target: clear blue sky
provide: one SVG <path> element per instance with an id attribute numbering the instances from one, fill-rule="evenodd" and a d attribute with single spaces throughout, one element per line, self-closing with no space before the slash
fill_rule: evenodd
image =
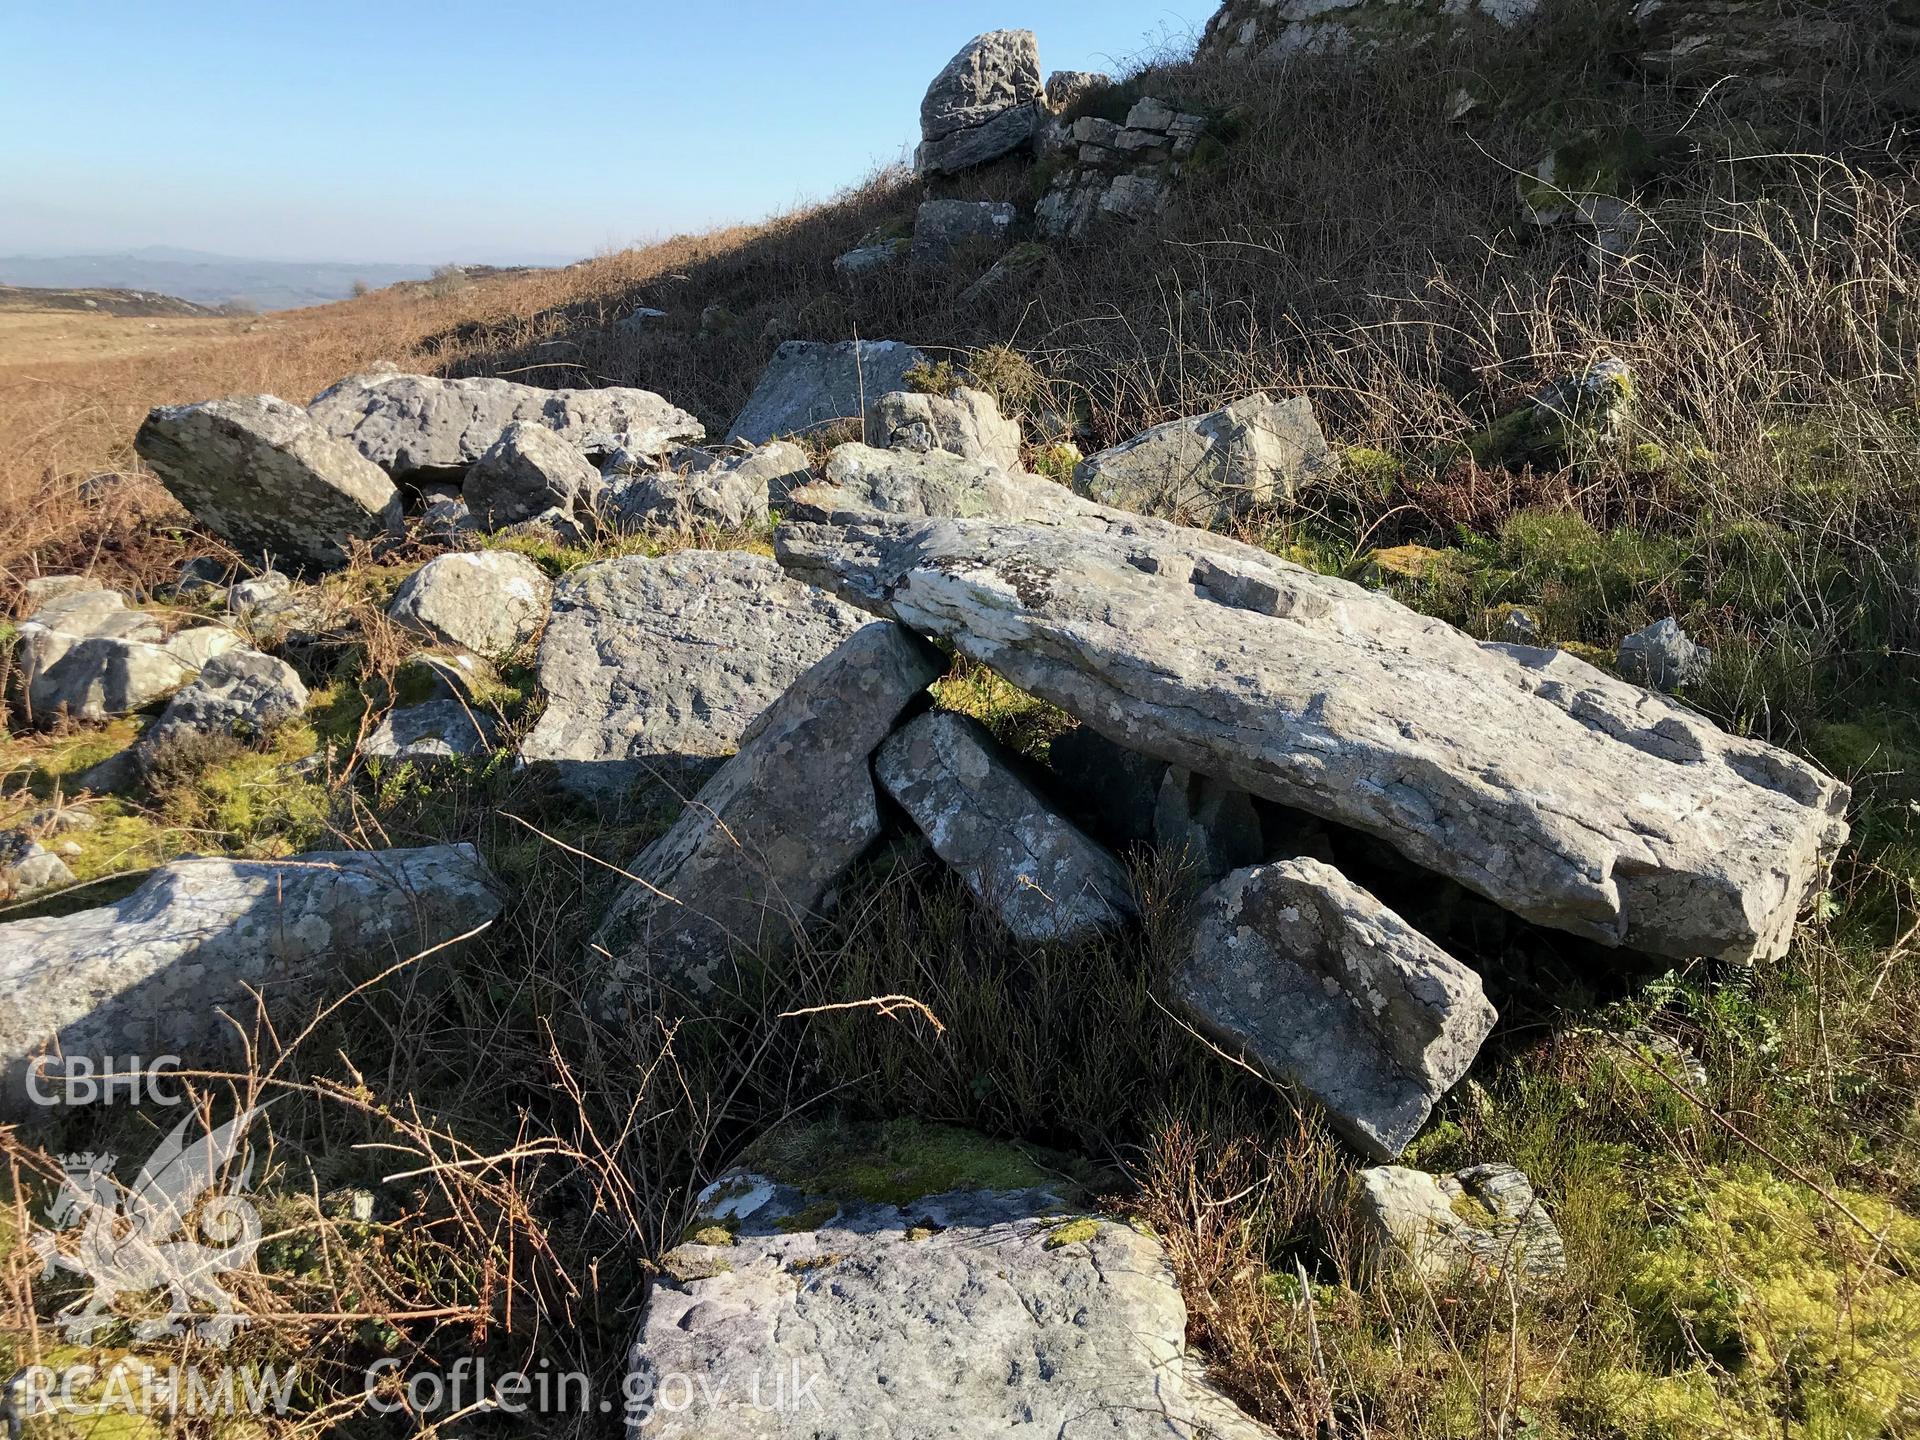
<path id="1" fill-rule="evenodd" d="M 0 0 L 0 254 L 59 253 L 169 245 L 263 258 L 425 262 L 572 258 L 681 230 L 761 216 L 827 194 L 900 155 L 917 136 L 918 101 L 939 67 L 973 34 L 1006 26 L 1036 31 L 1044 69 L 1112 69 L 1147 51 L 1189 46 L 1218 0 L 577 0 L 554 5 L 528 0 L 243 0 Z"/>

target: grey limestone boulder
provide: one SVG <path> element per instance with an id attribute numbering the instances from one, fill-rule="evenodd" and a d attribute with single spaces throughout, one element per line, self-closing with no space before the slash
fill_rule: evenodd
<path id="1" fill-rule="evenodd" d="M 72 594 L 88 592 L 101 593 L 102 587 L 86 576 L 67 574 L 34 577 L 25 581 L 22 588 L 29 607 L 36 610 L 56 600 Z"/>
<path id="2" fill-rule="evenodd" d="M 676 444 L 700 441 L 705 431 L 694 417 L 649 391 L 620 387 L 548 390 L 497 379 L 448 379 L 386 371 L 347 377 L 313 400 L 309 413 L 335 437 L 352 443 L 362 455 L 395 477 L 464 470 L 494 446 L 511 424 L 525 421 L 549 430 L 575 450 L 588 453 L 609 451 L 617 443 L 663 455 Z"/>
<path id="3" fill-rule="evenodd" d="M 1392 1165 L 1361 1171 L 1355 1211 L 1373 1243 L 1376 1263 L 1401 1264 L 1434 1279 L 1459 1271 L 1483 1275 L 1508 1273 L 1537 1280 L 1566 1270 L 1564 1244 L 1559 1231 L 1523 1172 L 1507 1164 L 1486 1164 L 1439 1176 Z"/>
<path id="4" fill-rule="evenodd" d="M 835 258 L 834 268 L 837 275 L 848 280 L 884 272 L 909 256 L 912 243 L 904 238 L 861 245 Z"/>
<path id="5" fill-rule="evenodd" d="M 676 452 L 664 466 L 636 463 L 623 454 L 608 461 L 602 505 L 603 518 L 618 531 L 649 528 L 685 528 L 698 522 L 735 530 L 765 523 L 771 505 L 784 503 L 792 489 L 811 480 L 811 466 L 805 451 L 791 442 L 777 441 L 739 453 L 691 449 Z"/>
<path id="6" fill-rule="evenodd" d="M 863 511 L 899 516 L 942 516 L 1041 521 L 1093 507 L 1064 487 L 1045 478 L 943 451 L 883 450 L 859 444 L 837 446 L 829 460 L 826 482 L 796 490 L 791 497 L 792 513 L 812 516 L 855 515 Z"/>
<path id="7" fill-rule="evenodd" d="M 491 877 L 470 845 L 410 850 L 322 853 L 275 861 L 187 859 L 160 868 L 125 900 L 63 917 L 0 923 L 0 1112 L 17 1119 L 26 1111 L 25 1066 L 36 1056 L 53 1053 L 98 1061 L 178 1055 L 190 1069 L 232 1056 L 238 1035 L 256 1032 L 256 995 L 283 1035 L 363 975 L 454 938 L 492 919 L 501 906 Z"/>
<path id="8" fill-rule="evenodd" d="M 226 591 L 225 602 L 228 613 L 239 615 L 257 611 L 273 602 L 294 593 L 295 584 L 291 576 L 277 570 L 267 569 L 256 575 L 236 582 Z"/>
<path id="9" fill-rule="evenodd" d="M 991 161 L 1031 143 L 1044 114 L 1045 100 L 1036 38 L 1030 30 L 999 30 L 976 37 L 951 59 L 928 88 L 921 107 L 922 140 L 915 166 L 923 175 L 950 173 Z"/>
<path id="10" fill-rule="evenodd" d="M 1054 71 L 1046 80 L 1045 95 L 1048 109 L 1055 114 L 1062 114 L 1084 98 L 1114 85 L 1114 76 L 1104 72 L 1080 71 Z"/>
<path id="11" fill-rule="evenodd" d="M 852 606 L 788 578 L 771 559 L 745 552 L 684 551 L 660 558 L 630 557 L 596 563 L 571 573 L 555 589 L 552 616 L 540 646 L 538 670 L 548 707 L 521 749 L 525 761 L 551 765 L 569 788 L 598 802 L 615 806 L 638 783 L 651 780 L 691 792 L 736 748 L 750 725 L 793 683 L 867 623 Z"/>
<path id="12" fill-rule="evenodd" d="M 584 454 L 542 423 L 517 421 L 509 425 L 467 472 L 462 492 L 473 520 L 485 529 L 496 530 L 557 511 L 569 516 L 577 504 L 592 501 L 600 486 L 600 473 Z"/>
<path id="13" fill-rule="evenodd" d="M 912 721 L 886 742 L 875 758 L 875 775 L 887 792 L 915 822 L 942 860 L 960 875 L 974 895 L 1023 943 L 1084 941 L 1119 926 L 1134 912 L 1129 875 L 1116 859 L 1053 809 L 1017 772 L 1011 759 L 976 721 L 952 712 L 933 712 Z"/>
<path id="14" fill-rule="evenodd" d="M 1440 1097 L 1464 1076 L 1497 1018 L 1477 976 L 1332 867 L 1308 858 L 1238 870 L 1199 898 L 1192 951 L 1175 980 L 1175 992 L 1202 1027 L 1251 1064 L 1314 1095 L 1342 1135 L 1373 1159 L 1393 1159 L 1414 1139 Z"/>
<path id="15" fill-rule="evenodd" d="M 298 567 L 329 570 L 347 562 L 353 542 L 374 540 L 397 530 L 402 499 L 387 475 L 297 406 L 272 396 L 257 394 L 152 410 L 136 435 L 135 448 L 174 497 L 199 521 L 253 560 L 263 556 Z"/>
<path id="16" fill-rule="evenodd" d="M 150 756 L 160 747 L 200 737 L 225 737 L 256 741 L 304 712 L 310 695 L 296 672 L 286 662 L 243 647 L 225 650 L 209 659 L 194 681 L 176 693 L 135 747 L 144 756 Z"/>
<path id="17" fill-rule="evenodd" d="M 854 1151 L 852 1164 L 890 1175 L 890 1194 L 875 1199 L 753 1157 L 703 1192 L 689 1243 L 670 1253 L 648 1300 L 629 1356 L 627 1434 L 686 1440 L 722 1435 L 748 1440 L 860 1434 L 978 1440 L 1021 1434 L 1129 1440 L 1270 1440 L 1270 1435 L 1212 1387 L 1186 1342 L 1187 1312 L 1168 1257 L 1159 1240 L 1124 1221 L 1087 1210 L 1065 1184 L 1016 1152 L 977 1158 L 967 1170 L 1015 1188 L 949 1188 L 922 1193 L 910 1157 Z M 784 1379 L 783 1405 L 770 1402 L 775 1375 Z M 848 1142 L 834 1139 L 836 1159 L 849 1155 Z"/>
<path id="18" fill-rule="evenodd" d="M 1036 99 L 1000 112 L 984 122 L 932 140 L 923 140 L 916 152 L 916 169 L 924 176 L 935 177 L 975 168 L 1033 146 L 1044 121 L 1044 103 Z"/>
<path id="19" fill-rule="evenodd" d="M 1559 653 L 1485 644 L 1389 599 L 1216 535 L 1092 506 L 1038 523 L 835 514 L 789 522 L 776 533 L 776 549 L 788 572 L 955 647 L 1121 744 L 1277 803 L 1368 833 L 1525 919 L 1599 941 L 1673 958 L 1770 959 L 1785 953 L 1802 903 L 1820 886 L 1846 830 L 1847 787 L 1777 747 L 1722 732 L 1698 714 Z"/>
<path id="20" fill-rule="evenodd" d="M 29 834 L 17 831 L 0 833 L 0 903 L 26 898 L 40 891 L 70 884 L 76 879 L 61 856 L 47 849 Z"/>
<path id="21" fill-rule="evenodd" d="M 891 392 L 876 398 L 867 415 L 868 442 L 881 449 L 902 449 L 920 453 L 938 450 L 1012 471 L 1020 470 L 1022 434 L 1018 423 L 1004 416 L 992 394 L 962 386 L 949 395 L 934 395 L 910 391 Z"/>
<path id="22" fill-rule="evenodd" d="M 945 668 L 937 654 L 899 626 L 867 624 L 796 680 L 740 739 L 740 748 L 688 805 L 676 824 L 627 868 L 643 882 L 627 888 L 594 939 L 594 952 L 609 956 L 600 1009 L 615 1016 L 640 993 L 698 1006 L 735 989 L 738 955 L 779 953 L 810 920 L 830 907 L 839 880 L 882 833 L 869 759 L 902 713 Z"/>
<path id="23" fill-rule="evenodd" d="M 19 625 L 15 638 L 14 679 L 23 714 L 29 723 L 45 727 L 63 718 L 96 722 L 144 709 L 174 692 L 192 678 L 195 666 L 190 656 L 170 649 L 161 625 L 153 615 L 126 607 L 124 597 L 110 590 L 69 591 L 47 602 Z"/>
<path id="24" fill-rule="evenodd" d="M 1159 425 L 1123 444 L 1089 457 L 1076 468 L 1075 489 L 1100 503 L 1145 514 L 1204 523 L 1218 522 L 1243 509 L 1291 499 L 1298 489 L 1335 464 L 1306 397 L 1280 399 L 1257 393 L 1211 413 Z"/>
<path id="25" fill-rule="evenodd" d="M 529 558 L 510 551 L 458 552 L 436 557 L 407 579 L 396 593 L 388 613 L 395 622 L 413 632 L 497 662 L 512 653 L 531 638 L 545 621 L 554 588 L 544 572 Z"/>
<path id="26" fill-rule="evenodd" d="M 861 420 L 870 399 L 905 388 L 906 372 L 927 365 L 927 357 L 919 349 L 898 341 L 851 341 L 828 343 L 795 340 L 781 345 L 764 371 L 755 390 L 727 436 L 728 440 L 753 444 L 804 435 L 844 420 Z"/>
<path id="27" fill-rule="evenodd" d="M 203 669 L 215 656 L 245 647 L 245 640 L 232 629 L 222 625 L 194 626 L 178 632 L 167 640 L 167 648 L 170 654 L 195 670 Z"/>

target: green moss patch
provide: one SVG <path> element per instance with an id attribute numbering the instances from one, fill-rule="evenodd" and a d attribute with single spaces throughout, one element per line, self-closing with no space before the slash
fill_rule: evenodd
<path id="1" fill-rule="evenodd" d="M 1056 1250 L 1072 1244 L 1092 1241 L 1099 1234 L 1100 1222 L 1092 1217 L 1080 1217 L 1060 1223 L 1052 1228 L 1043 1244 L 1045 1250 Z"/>
<path id="2" fill-rule="evenodd" d="M 1771 1415 L 1797 1415 L 1801 1434 L 1830 1437 L 1899 1434 L 1914 1414 L 1920 1325 L 1920 1221 L 1874 1196 L 1839 1189 L 1831 1202 L 1807 1187 L 1760 1170 L 1738 1167 L 1708 1172 L 1697 1184 L 1660 1206 L 1665 1222 L 1654 1229 L 1629 1278 L 1625 1296 L 1642 1325 L 1646 1347 L 1671 1370 L 1650 1384 L 1616 1375 L 1614 1385 L 1629 1416 L 1689 1433 L 1674 1422 L 1703 1409 L 1731 1422 L 1722 1433 L 1765 1433 Z M 1843 1212 L 1842 1206 L 1874 1233 L 1873 1238 Z"/>
<path id="3" fill-rule="evenodd" d="M 969 1189 L 1008 1191 L 1062 1186 L 1068 1163 L 1050 1169 L 1018 1148 L 968 1131 L 911 1118 L 877 1124 L 849 1125 L 826 1123 L 766 1137 L 743 1162 L 744 1167 L 812 1195 L 905 1207 L 929 1195 Z M 798 1227 L 812 1230 L 832 1216 Z"/>

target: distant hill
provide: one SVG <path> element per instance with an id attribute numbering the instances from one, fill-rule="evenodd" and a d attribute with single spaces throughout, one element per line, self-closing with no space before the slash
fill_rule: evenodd
<path id="1" fill-rule="evenodd" d="M 218 313 L 212 308 L 168 295 L 136 290 L 111 289 L 27 288 L 0 284 L 0 310 L 65 310 L 133 317 L 208 317 Z"/>
<path id="2" fill-rule="evenodd" d="M 427 277 L 435 267 L 426 265 L 256 260 L 166 247 L 151 247 L 124 253 L 87 255 L 0 257 L 0 285 L 61 289 L 108 289 L 161 293 L 206 306 L 234 305 L 263 310 L 298 308 L 348 298 L 358 284 L 373 288 Z"/>

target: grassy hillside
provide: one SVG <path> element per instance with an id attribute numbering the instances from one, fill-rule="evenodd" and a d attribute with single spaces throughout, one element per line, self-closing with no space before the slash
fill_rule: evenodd
<path id="1" fill-rule="evenodd" d="M 1747 85 L 1668 87 L 1627 65 L 1614 19 L 1576 4 L 1525 50 L 1478 40 L 1371 60 L 1304 60 L 1286 72 L 1168 60 L 1093 105 L 1150 94 L 1211 117 L 1211 140 L 1160 224 L 1023 252 L 1017 280 L 966 300 L 990 256 L 842 281 L 831 261 L 867 236 L 904 233 L 927 186 L 887 171 L 815 210 L 550 271 L 167 334 L 152 350 L 103 358 L 0 355 L 1 579 L 86 567 L 115 584 L 158 583 L 187 555 L 218 552 L 138 469 L 128 442 L 147 405 L 245 390 L 301 398 L 374 359 L 550 385 L 643 384 L 724 429 L 781 339 L 904 338 L 947 358 L 1021 417 L 1036 465 L 1261 388 L 1309 393 L 1345 460 L 1340 477 L 1244 525 L 1245 539 L 1330 572 L 1401 544 L 1433 553 L 1382 580 L 1404 601 L 1484 635 L 1524 605 L 1549 640 L 1605 663 L 1623 633 L 1670 613 L 1715 654 L 1709 681 L 1686 697 L 1726 726 L 1810 754 L 1856 786 L 1855 839 L 1787 962 L 1760 971 L 1629 974 L 1479 912 L 1427 916 L 1497 987 L 1502 1029 L 1406 1162 L 1434 1170 L 1501 1159 L 1530 1173 L 1568 1240 L 1564 1280 L 1422 1283 L 1364 1267 L 1346 1207 L 1354 1162 L 1318 1121 L 1166 1019 L 1184 898 L 1178 876 L 1143 867 L 1140 933 L 1079 951 L 1022 951 L 951 882 L 888 856 L 872 863 L 832 929 L 728 1014 L 608 1035 L 579 1012 L 584 943 L 624 864 L 659 822 L 596 820 L 496 757 L 435 775 L 362 767 L 289 784 L 273 766 L 350 743 L 396 692 L 403 648 L 378 608 L 425 550 L 335 580 L 362 616 L 366 637 L 315 659 L 319 704 L 267 754 L 209 754 L 83 836 L 85 880 L 205 847 L 252 853 L 471 838 L 515 889 L 507 917 L 460 959 L 351 998 L 307 1036 L 265 1036 L 252 1091 L 280 1094 L 266 1193 L 278 1235 L 249 1303 L 284 1319 L 248 1331 L 246 1361 L 308 1366 L 303 1414 L 280 1433 L 418 1434 L 363 1412 L 357 1384 L 373 1355 L 440 1369 L 461 1353 L 617 1376 L 643 1276 L 684 1225 L 689 1196 L 758 1134 L 822 1113 L 953 1122 L 1104 1166 L 1112 1199 L 1167 1240 L 1192 1312 L 1191 1333 L 1231 1392 L 1286 1435 L 1609 1437 L 1920 1436 L 1920 847 L 1914 691 L 1920 632 L 1920 251 L 1913 168 L 1873 75 L 1809 101 Z M 1583 234 L 1528 226 L 1519 183 L 1546 149 L 1595 129 L 1661 141 L 1645 198 L 1654 233 L 1633 265 L 1597 267 Z M 1609 444 L 1523 445 L 1498 422 L 1540 383 L 1608 356 L 1631 367 L 1629 432 Z M 52 796 L 132 730 L 13 738 L 0 753 L 0 816 Z M 965 665 L 938 692 L 1029 754 L 1071 720 Z M 98 1120 L 1 1137 L 21 1206 L 37 1209 L 56 1152 L 152 1145 Z M 73 1290 L 11 1253 L 0 1366 L 45 1352 L 45 1319 Z M 1031 203 L 1046 173 L 1012 160 L 937 192 Z M 538 711 L 525 654 L 494 701 L 511 736 Z M 556 573 L 605 552 L 530 547 Z M 850 1008 L 871 996 L 911 996 L 929 1010 Z M 549 1433 L 611 1435 L 603 1416 L 581 1416 Z M 637 332 L 618 323 L 645 305 L 669 317 Z M 660 542 L 764 546 L 749 533 Z"/>

